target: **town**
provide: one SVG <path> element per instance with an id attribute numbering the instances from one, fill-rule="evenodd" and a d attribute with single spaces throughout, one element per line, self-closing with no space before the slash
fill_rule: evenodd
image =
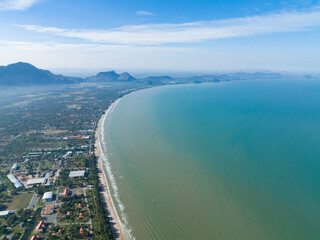
<path id="1" fill-rule="evenodd" d="M 97 159 L 94 153 L 96 127 L 99 119 L 110 104 L 119 97 L 137 88 L 133 86 L 101 86 L 80 86 L 76 88 L 32 89 L 25 96 L 15 89 L 16 94 L 4 93 L 0 106 L 0 112 L 2 119 L 0 125 L 0 239 L 20 239 L 24 240 L 33 239 L 115 239 L 117 234 L 112 227 L 104 201 L 100 193 L 100 182 L 97 164 Z M 16 105 L 17 99 L 23 103 Z M 42 97 L 45 93 L 46 97 Z"/>
<path id="2" fill-rule="evenodd" d="M 98 221 L 95 209 L 95 201 L 94 197 L 98 193 L 99 189 L 94 189 L 99 186 L 95 168 L 95 160 L 94 156 L 90 154 L 90 146 L 85 145 L 84 151 L 66 149 L 64 154 L 59 150 L 60 154 L 55 152 L 47 153 L 42 152 L 35 154 L 29 154 L 23 163 L 14 163 L 11 168 L 2 169 L 1 176 L 1 208 L 8 208 L 9 210 L 0 211 L 1 223 L 1 239 L 59 239 L 67 236 L 72 239 L 93 239 L 95 225 Z M 46 160 L 36 160 L 43 157 L 46 156 Z M 9 174 L 5 173 L 9 170 Z"/>

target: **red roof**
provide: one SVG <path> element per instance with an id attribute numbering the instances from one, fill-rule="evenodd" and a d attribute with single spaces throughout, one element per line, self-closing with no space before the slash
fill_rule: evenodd
<path id="1" fill-rule="evenodd" d="M 40 221 L 37 227 L 36 228 L 36 232 L 42 232 L 46 226 L 46 221 Z"/>
<path id="2" fill-rule="evenodd" d="M 53 209 L 48 209 L 50 210 L 47 210 L 43 213 L 46 215 L 54 214 L 52 213 L 54 212 Z"/>
<path id="3" fill-rule="evenodd" d="M 66 196 L 69 194 L 69 189 L 67 187 L 64 191 L 63 195 Z"/>

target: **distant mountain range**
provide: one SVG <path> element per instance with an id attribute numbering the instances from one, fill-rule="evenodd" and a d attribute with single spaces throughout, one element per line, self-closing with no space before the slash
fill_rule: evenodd
<path id="1" fill-rule="evenodd" d="M 107 82 L 124 81 L 132 81 L 136 80 L 136 79 L 126 72 L 119 74 L 113 71 L 109 71 L 107 72 L 101 72 L 94 76 L 89 77 L 85 79 L 85 81 L 96 82 Z"/>
<path id="2" fill-rule="evenodd" d="M 169 76 L 152 76 L 141 79 L 137 79 L 126 72 L 119 74 L 113 71 L 101 72 L 93 76 L 87 78 L 71 77 L 54 74 L 47 70 L 39 69 L 28 63 L 19 62 L 5 66 L 0 66 L 0 86 L 17 86 L 40 85 L 74 84 L 76 83 L 91 82 L 107 83 L 128 82 L 134 82 L 149 85 L 165 85 L 169 84 L 192 83 L 215 82 L 235 80 L 258 79 L 271 79 L 287 77 L 294 77 L 293 75 L 289 75 L 269 72 L 264 72 L 246 73 L 242 72 L 226 74 L 207 75 L 173 78 Z M 310 76 L 305 76 L 300 76 L 301 77 L 310 78 Z"/>
<path id="3" fill-rule="evenodd" d="M 56 75 L 47 70 L 39 69 L 28 63 L 18 62 L 18 63 L 7 65 L 9 66 L 0 66 L 0 85 L 4 86 L 39 85 L 65 84 L 69 84 L 76 83 L 83 80 L 80 78 L 72 77 L 68 77 L 61 75 Z"/>

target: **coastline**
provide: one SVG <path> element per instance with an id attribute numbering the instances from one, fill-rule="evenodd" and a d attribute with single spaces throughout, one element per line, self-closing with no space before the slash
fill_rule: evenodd
<path id="1" fill-rule="evenodd" d="M 103 200 L 105 201 L 106 205 L 106 209 L 108 213 L 108 217 L 110 221 L 112 230 L 114 235 L 115 239 L 121 240 L 125 240 L 126 239 L 124 230 L 111 196 L 110 187 L 108 180 L 107 181 L 105 170 L 104 170 L 102 161 L 101 156 L 100 138 L 99 134 L 101 129 L 101 127 L 105 119 L 110 111 L 117 103 L 122 98 L 119 98 L 111 104 L 105 112 L 100 118 L 95 132 L 95 154 L 98 159 L 98 163 L 97 166 L 99 171 L 98 176 L 99 174 L 100 183 L 103 189 L 99 192 L 103 195 Z"/>
<path id="2" fill-rule="evenodd" d="M 103 196 L 102 201 L 105 202 L 105 207 L 107 211 L 109 220 L 111 224 L 112 231 L 115 239 L 119 240 L 136 239 L 130 235 L 131 229 L 127 229 L 120 219 L 119 214 L 116 208 L 110 191 L 110 187 L 112 183 L 107 179 L 108 171 L 103 166 L 102 156 L 103 154 L 101 150 L 100 141 L 100 131 L 103 126 L 105 119 L 111 111 L 121 99 L 132 94 L 145 90 L 157 88 L 170 87 L 177 85 L 165 85 L 163 86 L 156 86 L 139 89 L 134 90 L 129 92 L 118 98 L 113 102 L 110 105 L 107 109 L 101 116 L 98 122 L 95 133 L 95 155 L 97 158 L 98 178 L 99 176 L 101 188 L 100 193 Z M 185 84 L 176 84 L 180 86 Z"/>

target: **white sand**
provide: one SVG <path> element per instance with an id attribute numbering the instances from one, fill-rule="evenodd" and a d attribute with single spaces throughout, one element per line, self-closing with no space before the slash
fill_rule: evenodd
<path id="1" fill-rule="evenodd" d="M 101 193 L 106 204 L 106 208 L 108 212 L 108 216 L 110 220 L 112 226 L 113 232 L 116 238 L 117 239 L 122 240 L 126 239 L 123 227 L 113 202 L 110 191 L 109 186 L 102 163 L 102 160 L 100 156 L 101 155 L 101 151 L 99 137 L 99 133 L 101 126 L 101 125 L 115 103 L 116 104 L 119 100 L 119 99 L 114 102 L 114 103 L 110 105 L 107 111 L 101 117 L 98 123 L 97 128 L 95 132 L 95 154 L 98 158 L 99 180 L 100 178 L 101 188 Z"/>

